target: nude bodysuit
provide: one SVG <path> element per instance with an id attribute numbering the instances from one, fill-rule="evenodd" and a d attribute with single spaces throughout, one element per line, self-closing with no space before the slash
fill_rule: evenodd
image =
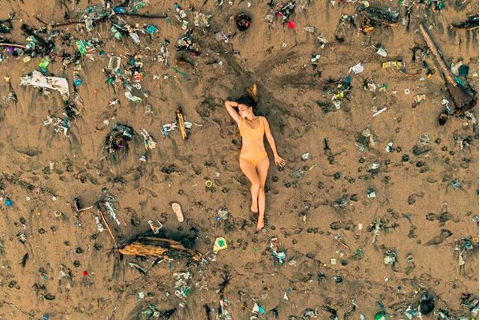
<path id="1" fill-rule="evenodd" d="M 240 126 L 240 135 L 249 142 L 247 149 L 244 150 L 245 144 L 240 154 L 240 158 L 246 160 L 250 162 L 255 166 L 267 156 L 267 154 L 263 146 L 263 137 L 265 133 L 264 123 L 262 118 L 260 118 L 260 127 L 253 129 L 248 127 L 245 119 L 242 119 L 242 122 Z"/>

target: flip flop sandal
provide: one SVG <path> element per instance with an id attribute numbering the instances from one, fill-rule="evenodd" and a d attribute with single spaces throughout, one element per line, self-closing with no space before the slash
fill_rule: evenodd
<path id="1" fill-rule="evenodd" d="M 171 204 L 171 206 L 173 210 L 176 215 L 179 222 L 183 222 L 184 220 L 184 218 L 180 204 L 179 204 L 175 202 Z"/>

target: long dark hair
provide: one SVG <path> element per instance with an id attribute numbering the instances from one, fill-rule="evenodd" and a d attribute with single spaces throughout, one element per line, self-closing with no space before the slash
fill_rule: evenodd
<path id="1" fill-rule="evenodd" d="M 252 87 L 248 88 L 247 91 L 248 95 L 244 95 L 237 99 L 235 101 L 239 104 L 247 105 L 245 106 L 252 107 L 254 111 L 255 110 L 258 100 L 258 92 L 256 84 L 253 84 Z"/>
<path id="2" fill-rule="evenodd" d="M 238 104 L 242 104 L 252 108 L 255 109 L 257 102 L 250 96 L 244 95 L 239 98 L 235 100 Z"/>

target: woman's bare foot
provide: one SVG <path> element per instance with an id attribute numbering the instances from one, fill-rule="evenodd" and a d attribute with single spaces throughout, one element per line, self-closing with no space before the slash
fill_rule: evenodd
<path id="1" fill-rule="evenodd" d="M 251 208 L 251 212 L 256 213 L 258 213 L 259 212 L 258 205 L 254 203 L 252 203 Z"/>
<path id="2" fill-rule="evenodd" d="M 257 231 L 261 231 L 264 227 L 264 219 L 262 218 L 258 220 L 256 229 Z"/>

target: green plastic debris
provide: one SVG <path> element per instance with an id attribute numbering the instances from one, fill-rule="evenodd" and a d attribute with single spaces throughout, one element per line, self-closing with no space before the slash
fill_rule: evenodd
<path id="1" fill-rule="evenodd" d="M 81 55 L 86 55 L 87 53 L 87 49 L 85 45 L 84 41 L 80 40 L 76 40 L 75 43 Z"/>

